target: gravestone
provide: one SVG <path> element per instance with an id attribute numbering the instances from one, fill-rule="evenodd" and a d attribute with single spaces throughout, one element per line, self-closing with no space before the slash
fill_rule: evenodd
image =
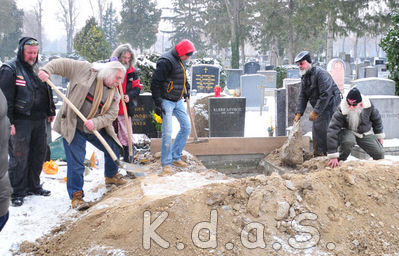
<path id="1" fill-rule="evenodd" d="M 265 68 L 265 70 L 273 70 L 274 69 L 274 65 L 266 65 Z"/>
<path id="2" fill-rule="evenodd" d="M 139 95 L 132 121 L 133 125 L 133 133 L 138 134 L 145 134 L 149 137 L 152 138 L 156 138 L 157 136 L 157 132 L 153 123 L 152 122 L 152 117 L 150 113 L 154 109 L 153 98 L 152 100 L 152 95 L 148 93 L 143 94 Z"/>
<path id="3" fill-rule="evenodd" d="M 259 63 L 255 62 L 247 62 L 249 63 L 245 63 L 244 68 L 244 73 L 247 74 L 256 74 L 260 69 L 260 67 Z"/>
<path id="4" fill-rule="evenodd" d="M 219 84 L 219 77 L 220 79 L 219 71 L 219 67 L 212 65 L 201 64 L 199 65 L 193 65 L 191 69 L 192 79 L 191 88 L 198 91 L 196 92 L 199 93 L 213 93 L 214 91 L 214 87 Z"/>
<path id="5" fill-rule="evenodd" d="M 275 126 L 276 136 L 286 136 L 286 114 L 287 116 L 286 107 L 286 90 L 285 88 L 275 89 L 275 116 L 276 122 Z"/>
<path id="6" fill-rule="evenodd" d="M 241 76 L 241 96 L 246 98 L 246 107 L 259 107 L 264 105 L 264 100 L 261 96 L 266 94 L 263 92 L 265 88 L 276 88 L 276 75 L 275 71 L 263 71 L 268 72 L 267 76 L 258 74 L 245 75 Z M 262 85 L 262 90 L 261 88 Z"/>
<path id="7" fill-rule="evenodd" d="M 227 75 L 227 88 L 230 89 L 235 89 L 240 88 L 240 78 L 243 73 L 243 70 L 239 69 L 226 69 Z"/>
<path id="8" fill-rule="evenodd" d="M 378 78 L 383 78 L 388 79 L 390 74 L 390 73 L 387 69 L 385 65 L 380 65 L 378 68 L 377 72 L 378 76 Z"/>
<path id="9" fill-rule="evenodd" d="M 375 66 L 380 65 L 384 65 L 384 60 L 382 59 L 376 59 L 375 58 L 374 63 Z"/>
<path id="10" fill-rule="evenodd" d="M 241 82 L 240 83 L 241 96 L 246 98 L 246 107 L 259 107 L 264 103 L 261 99 L 261 89 L 258 87 L 266 83 L 266 77 L 262 75 L 257 74 L 253 74 L 251 75 L 242 75 L 240 78 Z"/>
<path id="11" fill-rule="evenodd" d="M 395 83 L 393 80 L 382 78 L 362 78 L 364 79 L 359 79 L 352 81 L 352 87 L 356 86 L 362 94 L 367 95 L 395 95 Z"/>
<path id="12" fill-rule="evenodd" d="M 365 70 L 364 72 L 365 76 L 363 77 L 367 78 L 372 77 L 377 77 L 377 71 L 375 67 L 373 66 L 368 66 L 364 68 Z"/>
<path id="13" fill-rule="evenodd" d="M 301 77 L 299 69 L 288 69 L 287 72 L 287 78 L 299 78 Z"/>
<path id="14" fill-rule="evenodd" d="M 368 98 L 378 110 L 382 118 L 385 136 L 385 139 L 399 138 L 399 96 L 377 96 L 373 95 Z"/>
<path id="15" fill-rule="evenodd" d="M 284 81 L 287 79 L 284 79 L 283 83 L 285 84 L 286 92 L 286 123 L 287 127 L 292 126 L 293 124 L 293 120 L 295 116 L 296 112 L 297 100 L 300 93 L 301 84 L 301 80 L 298 80 L 300 79 Z M 310 131 L 312 131 L 312 123 L 309 119 L 309 115 L 310 113 L 313 109 L 309 102 L 308 102 L 307 106 L 303 115 L 301 118 L 301 125 L 302 133 L 305 134 Z"/>
<path id="16" fill-rule="evenodd" d="M 342 94 L 344 90 L 345 72 L 345 63 L 340 59 L 336 58 L 331 60 L 330 60 L 327 66 L 327 70 L 330 74 L 337 85 Z"/>
<path id="17" fill-rule="evenodd" d="M 267 88 L 276 88 L 277 82 L 277 71 L 272 70 L 269 70 L 265 71 L 258 71 L 257 73 L 266 77 L 266 82 L 265 86 L 267 86 Z"/>
<path id="18" fill-rule="evenodd" d="M 209 97 L 209 119 L 210 137 L 244 137 L 245 123 L 246 99 L 242 97 Z"/>

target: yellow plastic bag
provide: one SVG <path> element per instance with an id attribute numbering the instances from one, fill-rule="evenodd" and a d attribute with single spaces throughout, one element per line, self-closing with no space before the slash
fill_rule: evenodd
<path id="1" fill-rule="evenodd" d="M 43 171 L 47 174 L 57 174 L 58 172 L 58 164 L 56 163 L 52 160 L 48 161 L 46 161 L 43 165 Z"/>

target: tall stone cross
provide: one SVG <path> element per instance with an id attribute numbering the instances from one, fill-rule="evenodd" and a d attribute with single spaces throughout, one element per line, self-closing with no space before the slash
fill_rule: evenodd
<path id="1" fill-rule="evenodd" d="M 264 81 L 261 81 L 261 85 L 258 85 L 257 88 L 260 89 L 260 114 L 262 117 L 262 110 L 264 106 L 264 91 L 265 91 L 264 89 L 268 87 L 266 86 L 264 86 Z"/>

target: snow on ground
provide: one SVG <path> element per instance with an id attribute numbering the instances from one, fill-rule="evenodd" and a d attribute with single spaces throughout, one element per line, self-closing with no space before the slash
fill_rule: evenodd
<path id="1" fill-rule="evenodd" d="M 157 180 L 157 182 L 147 183 L 142 183 L 142 189 L 145 196 L 154 196 L 158 195 L 161 196 L 165 196 L 176 195 L 181 194 L 189 190 L 198 188 L 202 186 L 214 183 L 222 183 L 230 181 L 228 180 L 224 180 L 224 175 L 220 173 L 215 174 L 213 173 L 208 173 L 204 174 L 191 172 L 180 172 L 171 176 L 167 176 L 162 179 Z"/>

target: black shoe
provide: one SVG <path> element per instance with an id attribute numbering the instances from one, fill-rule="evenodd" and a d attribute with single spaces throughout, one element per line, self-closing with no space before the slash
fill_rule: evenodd
<path id="1" fill-rule="evenodd" d="M 12 205 L 12 206 L 17 207 L 21 206 L 24 202 L 23 197 L 16 197 L 11 199 Z"/>
<path id="2" fill-rule="evenodd" d="M 45 196 L 49 196 L 51 195 L 51 191 L 43 189 L 44 188 L 40 188 L 40 189 L 33 191 L 29 191 L 28 190 L 27 195 L 34 195 Z"/>

